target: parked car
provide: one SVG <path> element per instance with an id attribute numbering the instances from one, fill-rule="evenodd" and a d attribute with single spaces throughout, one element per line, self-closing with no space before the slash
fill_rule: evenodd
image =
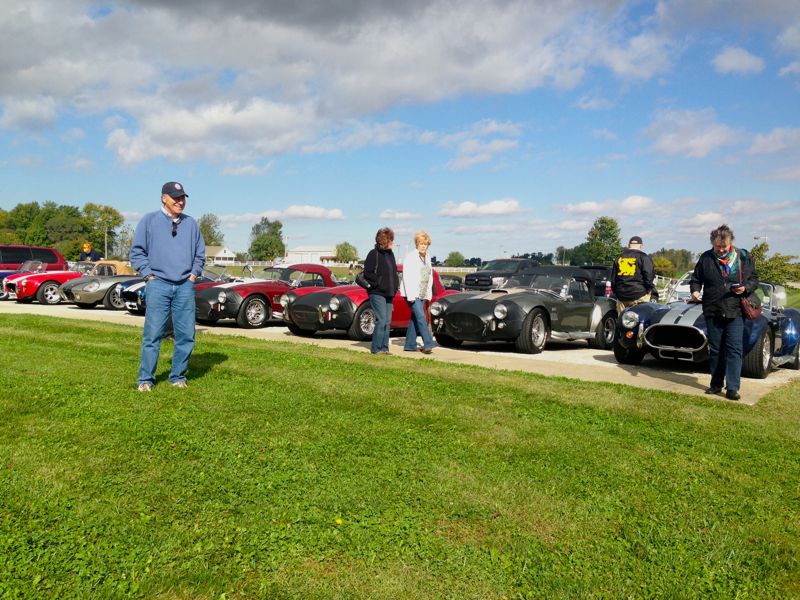
<path id="1" fill-rule="evenodd" d="M 508 278 L 529 272 L 533 269 L 538 266 L 538 262 L 534 260 L 518 258 L 509 258 L 507 259 L 498 259 L 490 261 L 485 264 L 477 271 L 466 275 L 464 289 L 467 290 L 488 290 L 500 287 Z"/>
<path id="2" fill-rule="evenodd" d="M 39 260 L 28 260 L 21 265 L 18 270 L 6 271 L 0 271 L 0 300 L 4 300 L 8 299 L 8 295 L 3 288 L 3 282 L 7 276 L 20 274 L 21 273 L 38 273 L 46 271 L 46 264 Z"/>
<path id="3" fill-rule="evenodd" d="M 294 288 L 325 288 L 338 285 L 329 269 L 319 264 L 295 264 L 281 269 L 276 280 L 274 267 L 255 272 L 255 278 L 241 282 L 233 282 L 198 291 L 196 295 L 196 317 L 199 322 L 211 323 L 228 318 L 235 319 L 238 326 L 245 328 L 257 328 L 265 326 L 269 320 L 282 318 L 283 309 L 280 303 L 281 295 Z"/>
<path id="4" fill-rule="evenodd" d="M 146 298 L 145 293 L 146 287 L 146 283 L 143 278 L 137 278 L 123 282 L 117 284 L 119 295 L 123 303 L 123 307 L 130 313 L 144 315 L 146 310 Z M 237 277 L 227 274 L 222 268 L 204 267 L 200 277 L 195 280 L 195 292 L 217 285 L 232 282 L 242 282 L 246 279 Z"/>
<path id="5" fill-rule="evenodd" d="M 28 261 L 41 261 L 45 266 L 45 270 L 50 271 L 56 271 L 65 270 L 68 268 L 66 259 L 62 256 L 60 252 L 54 248 L 23 245 L 8 245 L 4 244 L 0 246 L 0 271 L 15 271 L 20 269 L 22 264 Z"/>
<path id="6" fill-rule="evenodd" d="M 59 292 L 59 285 L 82 276 L 88 272 L 94 267 L 95 263 L 85 261 L 75 263 L 70 270 L 54 271 L 48 271 L 37 273 L 22 273 L 6 277 L 3 282 L 3 289 L 10 299 L 15 299 L 20 303 L 31 302 L 35 299 L 43 304 L 57 304 L 62 301 Z"/>
<path id="7" fill-rule="evenodd" d="M 701 304 L 696 302 L 674 301 L 666 305 L 649 302 L 626 309 L 620 317 L 617 338 L 614 345 L 614 354 L 617 361 L 622 364 L 632 365 L 639 364 L 647 354 L 660 359 L 698 363 L 706 361 L 708 357 L 707 330 Z M 763 314 L 755 320 L 745 320 L 745 334 L 742 376 L 752 378 L 765 378 L 771 370 L 779 366 L 787 366 L 793 369 L 800 369 L 798 334 L 800 330 L 800 310 L 785 307 L 786 299 L 786 289 L 779 285 L 762 282 L 757 293 L 762 300 Z"/>
<path id="8" fill-rule="evenodd" d="M 444 274 L 440 274 L 439 277 L 445 289 L 460 291 L 464 290 L 464 281 L 462 277 L 456 275 Z"/>
<path id="9" fill-rule="evenodd" d="M 611 279 L 613 267 L 604 265 L 583 265 L 581 268 L 592 274 L 593 278 L 593 292 L 595 296 L 602 296 L 609 297 L 613 294 L 611 283 Z"/>
<path id="10" fill-rule="evenodd" d="M 94 268 L 84 276 L 64 283 L 59 287 L 59 292 L 63 301 L 74 302 L 79 308 L 92 308 L 102 302 L 105 308 L 112 310 L 121 310 L 125 308 L 118 284 L 140 278 L 135 270 L 128 263 L 120 261 L 105 260 L 94 263 Z"/>
<path id="11" fill-rule="evenodd" d="M 438 343 L 447 347 L 456 347 L 465 341 L 482 342 L 508 341 L 514 343 L 518 351 L 528 353 L 540 353 L 549 340 L 587 340 L 592 347 L 610 349 L 614 339 L 617 316 L 615 302 L 603 296 L 598 298 L 592 293 L 593 275 L 585 270 L 577 267 L 536 267 L 507 281 L 501 288 L 485 292 L 469 291 L 439 299 L 431 305 L 433 329 Z"/>
<path id="12" fill-rule="evenodd" d="M 308 337 L 319 331 L 339 330 L 346 331 L 349 338 L 360 341 L 370 339 L 374 331 L 375 323 L 375 315 L 369 302 L 367 290 L 357 285 L 344 285 L 334 288 L 318 290 L 297 289 L 286 293 L 280 301 L 284 309 L 283 319 L 289 330 L 296 335 Z M 407 329 L 410 318 L 410 309 L 403 295 L 398 291 L 393 300 L 393 308 L 390 327 L 394 329 Z M 433 300 L 455 292 L 445 289 L 438 274 L 433 270 Z M 402 274 L 402 266 L 398 266 L 398 271 Z"/>

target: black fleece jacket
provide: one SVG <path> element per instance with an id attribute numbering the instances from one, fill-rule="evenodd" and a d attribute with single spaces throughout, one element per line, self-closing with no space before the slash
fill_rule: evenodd
<path id="1" fill-rule="evenodd" d="M 702 291 L 702 298 L 703 312 L 705 316 L 719 316 L 730 318 L 742 316 L 740 299 L 751 294 L 758 288 L 759 278 L 749 252 L 743 249 L 737 249 L 742 285 L 747 289 L 743 295 L 734 294 L 731 290 L 731 285 L 739 281 L 739 273 L 734 273 L 724 278 L 720 270 L 718 262 L 713 249 L 709 249 L 701 255 L 695 267 L 690 284 L 690 292 Z"/>
<path id="2" fill-rule="evenodd" d="M 395 257 L 391 249 L 381 249 L 376 245 L 374 249 L 369 252 L 365 260 L 363 274 L 364 277 L 372 286 L 368 292 L 375 293 L 388 297 L 393 297 L 396 293 L 399 287 L 399 279 Z"/>

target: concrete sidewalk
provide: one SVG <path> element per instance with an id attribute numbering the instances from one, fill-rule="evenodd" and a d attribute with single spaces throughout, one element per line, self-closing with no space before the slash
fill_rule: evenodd
<path id="1" fill-rule="evenodd" d="M 560 376 L 581 380 L 623 384 L 642 388 L 688 394 L 703 395 L 709 381 L 706 371 L 697 371 L 695 365 L 684 363 L 676 365 L 660 363 L 649 357 L 639 366 L 617 365 L 612 352 L 591 349 L 583 342 L 550 343 L 542 354 L 530 355 L 516 353 L 512 344 L 465 344 L 459 349 L 437 348 L 431 356 L 420 353 L 403 352 L 403 337 L 392 337 L 391 350 L 395 356 L 416 360 L 425 359 L 496 369 L 531 372 L 549 376 Z M 231 321 L 224 321 L 214 326 L 198 326 L 198 343 L 202 344 L 202 335 L 233 335 L 266 340 L 277 340 L 365 352 L 369 352 L 369 342 L 357 342 L 347 339 L 344 333 L 324 333 L 309 339 L 292 335 L 287 328 L 279 324 L 270 325 L 262 329 L 248 330 L 239 328 Z M 144 321 L 143 317 L 130 314 L 125 311 L 110 311 L 100 307 L 88 310 L 71 305 L 44 306 L 37 303 L 26 304 L 4 301 L 0 303 L 0 314 L 35 314 L 45 316 L 101 321 L 141 327 Z M 800 371 L 779 369 L 763 380 L 743 379 L 740 403 L 752 405 L 770 391 L 800 376 Z M 719 400 L 727 402 L 722 395 Z"/>

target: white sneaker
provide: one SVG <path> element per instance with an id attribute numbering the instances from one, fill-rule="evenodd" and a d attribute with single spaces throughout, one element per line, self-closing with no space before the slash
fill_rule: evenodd
<path id="1" fill-rule="evenodd" d="M 172 387 L 179 388 L 183 389 L 188 388 L 188 384 L 186 380 L 180 380 L 175 382 L 171 383 Z"/>
<path id="2" fill-rule="evenodd" d="M 140 392 L 149 392 L 151 391 L 153 387 L 152 383 L 148 382 L 142 382 L 144 383 L 140 383 L 137 387 L 137 391 Z"/>

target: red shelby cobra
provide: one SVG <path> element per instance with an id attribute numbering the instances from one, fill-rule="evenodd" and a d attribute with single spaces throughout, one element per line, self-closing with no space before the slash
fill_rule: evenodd
<path id="1" fill-rule="evenodd" d="M 59 291 L 59 286 L 64 283 L 83 276 L 89 272 L 95 267 L 96 263 L 86 261 L 75 263 L 70 270 L 35 273 L 21 273 L 6 277 L 3 283 L 3 288 L 9 299 L 15 299 L 21 303 L 31 302 L 35 299 L 42 304 L 57 304 L 62 301 Z"/>
<path id="2" fill-rule="evenodd" d="M 245 328 L 257 328 L 265 326 L 270 319 L 282 317 L 281 296 L 293 288 L 325 288 L 338 285 L 329 268 L 316 264 L 296 264 L 282 268 L 269 268 L 256 272 L 253 279 L 216 285 L 196 292 L 196 319 L 202 323 L 215 322 L 220 319 L 229 318 L 235 319 L 239 326 Z"/>
<path id="3" fill-rule="evenodd" d="M 284 307 L 283 318 L 290 331 L 296 335 L 311 336 L 318 331 L 335 330 L 345 330 L 352 340 L 365 340 L 371 338 L 375 325 L 375 316 L 368 299 L 368 291 L 357 285 L 344 285 L 335 288 L 320 290 L 297 289 L 290 291 L 280 300 Z M 391 329 L 407 329 L 410 318 L 410 309 L 406 300 L 399 291 L 394 297 L 391 324 Z M 458 293 L 454 290 L 446 290 L 435 270 L 433 276 L 433 301 L 445 296 Z M 402 266 L 398 266 L 398 271 L 402 274 Z"/>

